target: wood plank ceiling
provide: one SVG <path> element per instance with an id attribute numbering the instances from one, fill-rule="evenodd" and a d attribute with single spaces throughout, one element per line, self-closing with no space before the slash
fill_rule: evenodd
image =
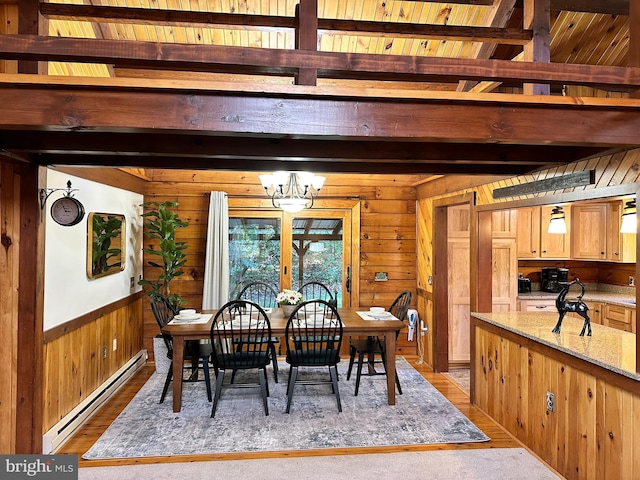
<path id="1" fill-rule="evenodd" d="M 99 60 L 98 53 L 84 55 L 83 63 L 74 62 L 72 45 L 62 45 L 62 38 L 90 39 L 168 44 L 294 50 L 299 42 L 310 42 L 295 29 L 298 0 L 247 0 L 243 1 L 185 0 L 59 0 L 38 5 L 41 13 L 48 19 L 48 35 L 60 39 L 58 57 L 67 55 L 67 60 L 48 61 L 48 75 L 75 77 L 152 80 L 157 82 L 188 81 L 202 90 L 216 82 L 225 82 L 288 86 L 297 81 L 282 68 L 263 75 L 237 68 L 221 68 L 217 71 L 186 70 L 176 66 L 158 68 L 153 62 L 132 61 L 90 62 L 92 54 Z M 317 0 L 318 29 L 315 50 L 326 53 L 381 55 L 391 58 L 523 60 L 524 45 L 531 44 L 532 30 L 523 27 L 523 0 L 456 0 L 449 2 L 378 0 Z M 567 64 L 630 67 L 630 29 L 629 0 L 550 0 L 548 54 L 551 64 Z M 118 154 L 148 156 L 150 165 L 162 158 L 165 166 L 210 167 L 211 163 L 197 163 L 208 156 L 192 146 L 189 155 L 180 156 L 180 144 L 186 137 L 172 135 L 173 150 L 162 139 L 163 133 L 132 136 L 129 132 L 94 132 L 52 131 L 39 133 L 15 128 L 0 131 L 1 148 L 12 155 L 35 155 L 44 164 L 74 163 L 68 159 L 77 155 L 91 155 L 95 163 L 118 165 Z M 417 173 L 495 173 L 497 161 L 506 157 L 507 146 L 458 142 L 455 146 L 421 141 L 390 145 L 387 139 L 362 143 L 341 143 L 340 147 L 312 144 L 312 137 L 294 147 L 295 139 L 289 139 L 287 156 L 304 156 L 303 152 L 326 150 L 322 155 L 349 158 L 344 171 L 372 171 L 363 164 L 379 156 L 389 160 L 379 169 L 393 169 L 393 148 L 397 148 L 397 158 L 415 163 L 394 172 Z M 435 77 L 418 81 L 396 75 L 381 83 L 382 75 L 336 76 L 318 72 L 317 87 L 375 89 L 382 95 L 398 92 L 469 92 L 523 93 L 523 83 L 517 75 L 500 82 L 477 74 L 459 78 Z M 594 156 L 613 146 L 607 143 L 584 145 L 558 142 L 554 147 L 542 141 L 529 145 L 512 145 L 511 159 L 520 159 L 520 166 L 504 173 L 521 173 L 550 164 Z M 283 156 L 277 149 L 288 147 L 284 142 L 275 146 L 268 139 L 228 138 L 228 149 L 234 152 L 226 160 L 252 156 L 275 159 Z M 549 94 L 587 97 L 628 98 L 628 93 L 613 84 L 602 89 L 582 86 L 577 82 L 551 82 Z M 14 39 L 9 35 L 0 38 L 0 51 L 10 52 L 6 58 L 42 60 L 35 50 L 57 44 L 40 46 L 31 39 L 24 40 L 34 51 L 9 45 Z M 259 169 L 266 164 L 241 162 L 232 167 L 227 160 L 226 168 Z M 426 146 L 434 152 L 426 163 L 415 166 Z M 476 167 L 466 170 L 469 158 L 476 162 Z M 78 44 L 78 50 L 88 51 L 90 44 Z M 536 55 L 544 60 L 545 51 L 538 48 Z M 435 165 L 438 157 L 449 166 Z M 361 162 L 352 161 L 361 151 Z M 206 144 L 206 135 L 198 141 Z"/>

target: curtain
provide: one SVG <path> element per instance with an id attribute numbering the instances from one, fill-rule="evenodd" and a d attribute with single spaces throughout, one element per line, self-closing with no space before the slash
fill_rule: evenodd
<path id="1" fill-rule="evenodd" d="M 202 309 L 217 309 L 228 301 L 229 289 L 229 260 L 228 237 L 228 198 L 225 192 L 212 191 L 210 197 L 206 247 L 203 295 Z"/>

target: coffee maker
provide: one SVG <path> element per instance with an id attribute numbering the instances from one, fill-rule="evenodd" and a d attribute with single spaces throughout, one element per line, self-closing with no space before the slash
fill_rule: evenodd
<path id="1" fill-rule="evenodd" d="M 547 292 L 558 293 L 568 282 L 568 269 L 555 267 L 543 267 L 541 273 L 541 291 Z"/>

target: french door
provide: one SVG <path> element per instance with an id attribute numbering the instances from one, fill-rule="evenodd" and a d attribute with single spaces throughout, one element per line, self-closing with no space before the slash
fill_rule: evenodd
<path id="1" fill-rule="evenodd" d="M 312 209 L 292 214 L 280 210 L 238 209 L 229 208 L 230 299 L 235 297 L 244 283 L 260 280 L 270 284 L 278 290 L 288 288 L 296 290 L 306 282 L 314 280 L 326 284 L 338 300 L 338 306 L 351 306 L 354 297 L 352 291 L 354 272 L 353 249 L 353 215 L 351 209 Z"/>

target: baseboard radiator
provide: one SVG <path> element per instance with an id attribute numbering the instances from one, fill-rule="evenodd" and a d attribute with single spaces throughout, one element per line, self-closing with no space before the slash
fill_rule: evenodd
<path id="1" fill-rule="evenodd" d="M 49 454 L 54 453 L 74 432 L 79 427 L 91 417 L 102 404 L 106 401 L 140 368 L 145 364 L 148 356 L 146 350 L 141 350 L 117 371 L 113 375 L 82 402 L 77 406 L 48 431 L 43 436 L 42 454 Z"/>

